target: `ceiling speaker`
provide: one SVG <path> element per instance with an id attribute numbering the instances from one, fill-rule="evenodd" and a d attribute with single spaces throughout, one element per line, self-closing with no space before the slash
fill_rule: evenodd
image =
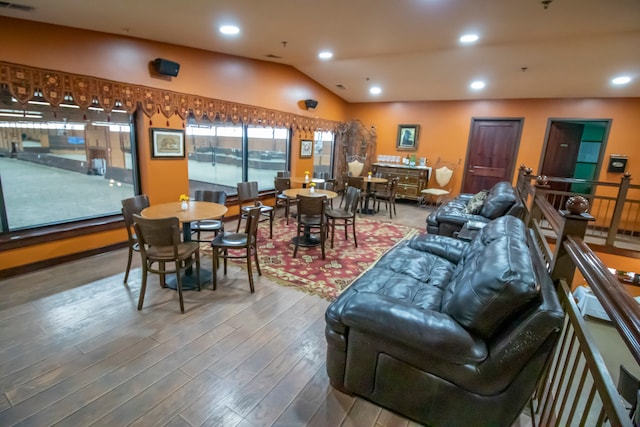
<path id="1" fill-rule="evenodd" d="M 317 106 L 318 102 L 317 100 L 309 99 L 308 99 L 304 101 L 304 102 L 307 109 L 315 109 Z"/>
<path id="2" fill-rule="evenodd" d="M 162 75 L 173 76 L 173 77 L 177 76 L 180 68 L 180 64 L 166 59 L 161 58 L 157 58 L 152 61 L 153 66 L 157 73 Z"/>

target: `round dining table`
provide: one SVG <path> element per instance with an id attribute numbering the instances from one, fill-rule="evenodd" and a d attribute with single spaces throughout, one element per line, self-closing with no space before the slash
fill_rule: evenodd
<path id="1" fill-rule="evenodd" d="M 225 215 L 228 209 L 225 205 L 211 202 L 201 201 L 191 201 L 187 202 L 187 209 L 182 210 L 182 201 L 156 204 L 149 206 L 141 211 L 141 216 L 153 219 L 173 217 L 177 217 L 182 224 L 183 236 L 183 241 L 187 242 L 191 240 L 191 222 L 194 221 L 210 219 L 220 219 Z M 188 268 L 182 281 L 183 289 L 195 289 L 197 285 L 195 277 L 192 274 L 192 270 Z M 200 271 L 201 282 L 207 283 L 211 278 L 211 271 L 201 266 Z M 177 287 L 174 277 L 167 277 L 166 282 L 167 286 L 173 289 Z"/>
<path id="2" fill-rule="evenodd" d="M 364 177 L 363 184 L 365 188 L 362 189 L 365 191 L 365 203 L 362 213 L 367 214 L 375 214 L 375 206 L 369 207 L 369 203 L 370 199 L 374 198 L 375 192 L 373 191 L 374 185 L 381 184 L 386 184 L 388 181 L 388 179 L 379 177 L 368 176 Z"/>
<path id="3" fill-rule="evenodd" d="M 308 184 L 312 182 L 319 183 L 324 183 L 326 179 L 317 178 L 313 178 L 305 179 L 305 177 L 293 177 L 289 178 L 291 183 L 294 184 L 301 184 L 303 188 L 307 188 Z"/>

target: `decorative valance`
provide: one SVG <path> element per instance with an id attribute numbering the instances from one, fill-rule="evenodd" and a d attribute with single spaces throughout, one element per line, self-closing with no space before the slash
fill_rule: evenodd
<path id="1" fill-rule="evenodd" d="M 161 112 L 167 119 L 175 114 L 184 120 L 192 114 L 198 121 L 205 116 L 211 121 L 218 120 L 224 122 L 243 123 L 260 126 L 283 127 L 306 131 L 324 130 L 333 131 L 337 128 L 338 122 L 316 118 L 312 118 L 280 111 L 195 95 L 186 94 L 126 83 L 50 70 L 39 69 L 10 63 L 0 62 L 0 82 L 18 102 L 24 106 L 32 99 L 43 99 L 56 108 L 63 102 L 74 103 L 85 111 L 90 107 L 102 107 L 108 114 L 114 109 L 121 109 L 133 114 L 139 107 L 149 117 Z"/>

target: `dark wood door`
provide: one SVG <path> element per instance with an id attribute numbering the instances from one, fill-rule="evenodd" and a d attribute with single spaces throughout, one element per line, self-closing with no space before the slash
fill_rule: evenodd
<path id="1" fill-rule="evenodd" d="M 465 170 L 463 177 L 462 193 L 476 193 L 484 189 L 489 189 L 496 183 L 502 181 L 512 182 L 522 127 L 522 119 L 473 119 L 471 127 Z"/>
<path id="2" fill-rule="evenodd" d="M 569 178 L 573 177 L 584 127 L 584 125 L 574 123 L 553 121 L 551 124 L 543 162 L 540 173 L 548 176 Z"/>
<path id="3" fill-rule="evenodd" d="M 546 146 L 542 164 L 540 174 L 552 177 L 557 177 L 570 178 L 574 176 L 575 169 L 584 128 L 583 124 L 556 121 L 552 121 L 550 127 Z M 570 191 L 571 187 L 571 183 L 550 182 L 550 189 L 558 191 Z M 549 200 L 556 208 L 560 208 L 564 206 L 566 197 L 555 195 L 550 195 Z"/>

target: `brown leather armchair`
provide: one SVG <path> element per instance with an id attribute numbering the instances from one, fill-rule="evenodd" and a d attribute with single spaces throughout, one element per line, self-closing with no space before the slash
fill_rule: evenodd
<path id="1" fill-rule="evenodd" d="M 516 217 L 506 216 L 492 221 L 469 243 L 443 236 L 421 235 L 392 249 L 339 296 L 326 311 L 327 369 L 332 386 L 344 392 L 358 395 L 423 424 L 435 426 L 510 426 L 518 416 L 531 396 L 549 360 L 563 322 L 563 312 L 551 281 L 535 251 L 529 249 L 525 225 Z"/>

